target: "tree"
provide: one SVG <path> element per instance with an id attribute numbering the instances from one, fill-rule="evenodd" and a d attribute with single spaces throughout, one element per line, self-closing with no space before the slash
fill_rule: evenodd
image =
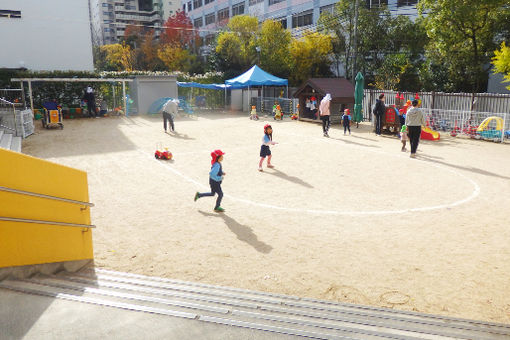
<path id="1" fill-rule="evenodd" d="M 164 29 L 160 35 L 160 39 L 162 43 L 169 44 L 176 46 L 191 48 L 193 47 L 193 41 L 198 38 L 198 33 L 193 27 L 191 20 L 183 10 L 179 10 L 164 23 L 163 27 Z"/>
<path id="2" fill-rule="evenodd" d="M 492 64 L 494 65 L 494 69 L 495 73 L 504 73 L 505 82 L 510 82 L 510 46 L 506 46 L 505 41 L 501 45 L 500 49 L 494 52 L 495 55 L 492 60 Z M 510 90 L 510 85 L 506 88 Z"/>
<path id="3" fill-rule="evenodd" d="M 154 30 L 148 30 L 143 36 L 140 47 L 136 53 L 137 57 L 137 69 L 144 70 L 149 70 L 153 71 L 158 70 L 164 70 L 164 64 L 158 55 L 159 44 L 156 41 L 154 37 Z"/>
<path id="4" fill-rule="evenodd" d="M 352 70 L 352 66 L 353 46 L 352 46 L 354 31 L 354 9 L 355 1 L 351 0 L 341 0 L 336 3 L 332 12 L 324 11 L 321 15 L 318 22 L 318 31 L 326 34 L 330 34 L 332 37 L 332 54 L 335 60 L 337 71 L 340 74 L 340 65 L 344 65 L 346 77 L 350 77 Z"/>
<path id="5" fill-rule="evenodd" d="M 330 68 L 331 64 L 331 60 L 329 56 L 332 50 L 331 36 L 315 32 L 308 32 L 300 39 L 292 39 L 290 46 L 290 63 L 292 71 L 289 78 L 290 78 L 291 83 L 297 85 L 302 83 L 307 79 L 313 77 L 330 76 L 331 74 Z"/>
<path id="6" fill-rule="evenodd" d="M 256 60 L 257 56 L 256 51 L 258 30 L 258 18 L 245 15 L 240 15 L 232 18 L 227 25 L 227 30 L 219 34 L 217 41 L 216 52 L 230 68 L 241 71 L 248 69 Z"/>
<path id="7" fill-rule="evenodd" d="M 484 91 L 488 76 L 488 65 L 492 54 L 497 45 L 498 35 L 497 27 L 501 25 L 502 17 L 508 13 L 508 0 L 479 0 L 475 1 L 455 0 L 420 0 L 418 6 L 421 14 L 427 13 L 423 20 L 430 42 L 427 49 L 433 53 L 427 53 L 428 58 L 438 57 L 447 63 L 448 74 L 452 81 L 456 90 L 477 92 Z"/>
<path id="8" fill-rule="evenodd" d="M 257 42 L 257 45 L 260 49 L 260 66 L 268 72 L 284 78 L 288 75 L 290 58 L 289 57 L 289 45 L 291 41 L 291 36 L 290 32 L 282 27 L 281 23 L 273 20 L 265 20 L 262 24 Z"/>
<path id="9" fill-rule="evenodd" d="M 168 71 L 180 71 L 184 72 L 188 71 L 193 61 L 194 57 L 186 50 L 180 47 L 176 46 L 171 46 L 170 44 L 166 44 L 161 47 L 158 51 L 158 56 L 166 66 Z"/>
<path id="10" fill-rule="evenodd" d="M 130 46 L 123 43 L 121 44 L 115 44 L 105 45 L 101 47 L 101 51 L 105 53 L 105 58 L 107 63 L 114 67 L 119 71 L 133 71 L 134 54 Z"/>

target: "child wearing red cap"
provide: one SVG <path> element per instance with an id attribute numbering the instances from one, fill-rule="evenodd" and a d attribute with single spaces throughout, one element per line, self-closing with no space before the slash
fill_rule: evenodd
<path id="1" fill-rule="evenodd" d="M 260 153 L 260 157 L 261 157 L 258 170 L 263 171 L 262 165 L 265 158 L 268 157 L 267 163 L 267 167 L 269 168 L 273 168 L 274 167 L 271 163 L 271 153 L 269 145 L 273 145 L 277 144 L 276 142 L 272 141 L 272 129 L 271 125 L 267 124 L 264 127 L 264 136 L 262 140 L 262 143 Z"/>
<path id="2" fill-rule="evenodd" d="M 211 192 L 207 193 L 202 193 L 196 192 L 194 199 L 196 202 L 199 198 L 209 196 L 213 196 L 217 193 L 218 195 L 214 209 L 215 212 L 224 212 L 225 210 L 220 206 L 223 195 L 221 187 L 222 180 L 226 173 L 223 172 L 221 163 L 223 159 L 223 155 L 226 154 L 220 150 L 214 150 L 211 154 L 211 162 L 212 166 L 209 175 L 210 176 L 209 181 Z"/>
<path id="3" fill-rule="evenodd" d="M 345 109 L 343 114 L 342 119 L 344 130 L 344 134 L 345 136 L 348 128 L 349 134 L 350 136 L 351 132 L 350 128 L 351 120 L 350 109 Z"/>

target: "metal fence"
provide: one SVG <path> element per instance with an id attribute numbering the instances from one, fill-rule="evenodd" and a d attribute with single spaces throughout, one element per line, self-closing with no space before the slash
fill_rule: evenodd
<path id="1" fill-rule="evenodd" d="M 290 115 L 297 112 L 297 105 L 299 102 L 299 100 L 294 98 L 291 99 L 278 97 L 277 98 L 273 97 L 252 97 L 250 105 L 255 106 L 258 113 L 265 114 L 271 114 L 273 110 L 273 106 L 276 104 L 280 105 L 283 115 Z"/>
<path id="2" fill-rule="evenodd" d="M 15 107 L 22 108 L 24 107 L 24 102 L 23 93 L 21 89 L 0 89 L 0 98 L 12 103 Z"/>
<path id="3" fill-rule="evenodd" d="M 485 112 L 504 113 L 510 113 L 510 94 L 474 93 L 454 93 L 432 92 L 419 92 L 420 99 L 422 100 L 422 107 L 432 110 L 471 111 L 483 113 Z M 397 94 L 402 94 L 406 100 L 415 98 L 416 93 L 412 92 L 401 92 L 385 90 L 380 90 L 364 89 L 363 112 L 363 119 L 367 121 L 372 121 L 372 109 L 381 92 L 385 94 L 385 101 L 386 105 L 391 105 L 395 104 L 395 99 Z"/>
<path id="4" fill-rule="evenodd" d="M 9 133 L 25 138 L 30 135 L 34 133 L 33 115 L 31 110 L 23 110 L 23 111 L 16 109 L 15 103 L 10 102 L 4 99 L 0 98 L 0 129 L 2 129 Z"/>
<path id="5" fill-rule="evenodd" d="M 510 114 L 506 113 L 498 113 L 455 110 L 443 110 L 422 108 L 426 118 L 426 123 L 431 129 L 445 133 L 454 136 L 466 136 L 471 138 L 489 140 L 497 142 L 510 142 Z"/>

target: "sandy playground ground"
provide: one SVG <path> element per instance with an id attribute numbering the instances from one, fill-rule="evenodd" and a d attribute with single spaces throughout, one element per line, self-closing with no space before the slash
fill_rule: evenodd
<path id="1" fill-rule="evenodd" d="M 96 266 L 122 271 L 324 299 L 510 323 L 510 146 L 488 142 L 451 138 L 420 144 L 418 159 L 410 159 L 409 154 L 400 152 L 400 142 L 394 137 L 375 137 L 366 123 L 346 137 L 339 126 L 332 128 L 330 139 L 324 138 L 319 124 L 289 121 L 273 122 L 274 140 L 281 143 L 272 148 L 275 169 L 257 171 L 264 120 L 250 121 L 247 116 L 228 113 L 202 113 L 198 119 L 178 118 L 176 124 L 177 134 L 164 134 L 160 116 L 118 117 L 95 119 L 65 120 L 65 130 L 38 130 L 22 144 L 25 153 L 87 171 L 92 209 Z M 218 148 L 226 152 L 223 167 L 227 174 L 223 183 L 225 214 L 213 213 L 214 200 L 208 197 L 193 202 L 194 192 L 207 190 L 211 151 Z M 174 154 L 174 161 L 156 161 L 152 155 L 159 142 Z"/>

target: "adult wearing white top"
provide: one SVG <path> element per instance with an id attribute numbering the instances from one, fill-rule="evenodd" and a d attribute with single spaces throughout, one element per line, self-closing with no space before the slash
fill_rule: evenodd
<path id="1" fill-rule="evenodd" d="M 319 107 L 320 119 L 322 120 L 322 124 L 323 132 L 324 137 L 329 137 L 328 133 L 330 122 L 330 108 L 331 96 L 328 92 L 325 97 L 321 100 Z"/>
<path id="2" fill-rule="evenodd" d="M 166 133 L 167 131 L 167 121 L 169 121 L 171 130 L 173 132 L 175 131 L 174 124 L 174 118 L 177 113 L 179 101 L 178 99 L 171 99 L 163 106 L 162 111 L 163 118 L 164 122 L 164 129 Z"/>
<path id="3" fill-rule="evenodd" d="M 408 110 L 406 115 L 405 124 L 408 129 L 408 136 L 410 141 L 411 147 L 411 152 L 410 157 L 415 159 L 417 148 L 419 143 L 421 132 L 421 126 L 425 126 L 425 120 L 424 116 L 422 112 L 418 107 L 418 100 L 412 100 L 412 107 Z"/>

